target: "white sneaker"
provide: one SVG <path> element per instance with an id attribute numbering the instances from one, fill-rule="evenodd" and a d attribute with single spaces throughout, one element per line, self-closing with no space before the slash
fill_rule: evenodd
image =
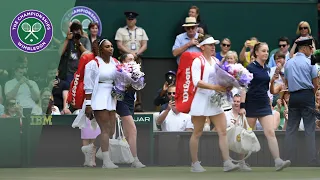
<path id="1" fill-rule="evenodd" d="M 284 161 L 281 159 L 275 163 L 275 165 L 276 171 L 280 171 L 284 169 L 285 168 L 289 167 L 291 165 L 291 161 L 289 160 Z"/>
<path id="2" fill-rule="evenodd" d="M 82 146 L 81 149 L 85 156 L 85 161 L 83 165 L 87 167 L 94 167 L 94 163 L 95 164 L 92 160 L 93 152 L 93 144 L 90 144 L 86 146 Z"/>
<path id="3" fill-rule="evenodd" d="M 96 158 L 101 159 L 99 160 L 103 160 L 103 157 L 101 147 L 100 147 L 97 152 L 96 154 Z"/>
<path id="4" fill-rule="evenodd" d="M 106 152 L 102 152 L 103 161 L 103 165 L 102 168 L 113 169 L 120 168 L 112 162 L 110 158 L 109 153 L 107 150 Z"/>
<path id="5" fill-rule="evenodd" d="M 240 169 L 238 170 L 245 172 L 249 172 L 253 170 L 249 167 L 249 165 L 244 162 L 246 161 L 243 161 L 239 163 L 239 167 Z"/>
<path id="6" fill-rule="evenodd" d="M 138 160 L 136 160 L 132 163 L 131 167 L 136 168 L 144 168 L 147 166 L 143 164 Z"/>
<path id="7" fill-rule="evenodd" d="M 191 172 L 204 172 L 207 170 L 203 168 L 200 163 L 202 163 L 198 161 L 196 162 L 191 164 Z"/>
<path id="8" fill-rule="evenodd" d="M 237 164 L 237 165 L 232 163 L 231 160 L 228 160 L 224 162 L 223 167 L 224 172 L 229 172 L 237 170 L 240 168 L 239 164 Z"/>
<path id="9" fill-rule="evenodd" d="M 91 155 L 91 164 L 94 166 L 92 167 L 96 167 L 96 160 L 95 162 L 96 154 L 96 147 L 93 145 L 92 149 L 91 152 L 92 150 Z"/>
<path id="10" fill-rule="evenodd" d="M 102 168 L 111 169 L 115 169 L 120 168 L 111 161 L 108 162 L 104 162 Z"/>

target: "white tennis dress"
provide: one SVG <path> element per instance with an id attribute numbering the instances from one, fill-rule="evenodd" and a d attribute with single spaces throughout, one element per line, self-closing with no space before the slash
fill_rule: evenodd
<path id="1" fill-rule="evenodd" d="M 92 93 L 91 100 L 91 106 L 93 110 L 107 110 L 111 111 L 116 110 L 116 99 L 111 96 L 111 91 L 113 86 L 113 82 L 115 78 L 116 70 L 116 63 L 111 56 L 110 59 L 110 63 L 105 63 L 98 55 L 97 57 L 99 64 L 99 68 L 95 61 L 90 61 L 85 67 L 84 84 L 84 88 L 86 93 Z M 74 121 L 71 127 L 77 127 L 81 129 L 86 128 L 87 126 L 86 118 L 85 113 L 85 104 L 84 102 L 82 108 Z M 91 122 L 91 128 L 96 129 L 98 124 L 94 123 L 95 119 L 94 118 Z"/>
<path id="2" fill-rule="evenodd" d="M 215 92 L 214 90 L 204 89 L 198 87 L 193 100 L 189 114 L 193 116 L 212 116 L 217 115 L 224 112 L 222 108 L 214 105 L 210 102 L 210 96 Z M 212 65 L 207 61 L 205 59 L 205 64 L 202 81 L 203 81 L 210 84 L 215 84 L 216 73 L 215 72 L 215 64 L 218 62 L 213 58 L 211 58 Z M 195 87 L 196 87 L 198 83 L 201 79 L 201 61 L 198 57 L 193 61 L 192 66 L 192 80 Z"/>

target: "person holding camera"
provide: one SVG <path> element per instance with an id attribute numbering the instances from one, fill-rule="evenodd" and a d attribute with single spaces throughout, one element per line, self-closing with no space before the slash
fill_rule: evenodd
<path id="1" fill-rule="evenodd" d="M 287 61 L 284 72 L 286 84 L 288 85 L 288 89 L 290 93 L 290 97 L 288 109 L 289 111 L 288 122 L 287 122 L 285 142 L 287 147 L 286 152 L 287 150 L 288 159 L 292 159 L 294 156 L 294 152 L 296 141 L 296 136 L 299 126 L 302 117 L 304 124 L 305 132 L 305 136 L 307 144 L 308 163 L 311 165 L 317 164 L 315 141 L 315 124 L 316 118 L 313 112 L 315 108 L 315 94 L 317 90 L 318 86 L 318 80 L 316 67 L 312 64 L 316 63 L 311 61 L 308 57 L 312 55 L 313 51 L 314 40 L 311 38 L 300 39 L 295 43 L 298 48 L 298 52 L 295 57 Z"/>
<path id="2" fill-rule="evenodd" d="M 167 95 L 167 91 L 170 86 L 175 84 L 176 77 L 176 73 L 173 71 L 168 71 L 165 75 L 165 82 L 162 88 L 163 89 L 158 90 L 158 94 L 156 98 L 154 100 L 154 105 L 157 106 L 161 106 L 161 110 L 159 111 L 165 110 L 167 108 L 169 100 L 170 100 Z M 169 96 L 172 94 L 168 94 Z M 173 95 L 174 97 L 174 94 Z"/>
<path id="3" fill-rule="evenodd" d="M 164 111 L 162 111 L 156 122 L 159 127 L 161 124 L 161 130 L 164 131 L 193 131 L 193 124 L 191 121 L 191 117 L 189 114 L 178 112 L 175 106 L 175 102 L 174 95 L 170 94 L 170 100 L 168 104 L 168 105 Z M 174 84 L 168 88 L 168 92 L 175 93 L 176 88 Z"/>
<path id="4" fill-rule="evenodd" d="M 86 51 L 91 51 L 91 47 L 90 40 L 85 36 L 83 31 L 82 29 L 82 25 L 76 22 L 73 22 L 70 27 L 70 31 L 68 33 L 65 41 L 62 48 L 60 62 L 58 70 L 59 70 L 59 78 L 66 81 L 68 85 L 70 84 L 74 77 L 74 74 L 78 68 L 79 60 L 82 54 Z"/>

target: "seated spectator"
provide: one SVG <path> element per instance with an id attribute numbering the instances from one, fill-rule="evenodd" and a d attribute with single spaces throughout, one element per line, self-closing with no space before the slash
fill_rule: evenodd
<path id="1" fill-rule="evenodd" d="M 235 94 L 233 98 L 232 109 L 229 109 L 231 110 L 225 112 L 227 123 L 227 127 L 231 126 L 231 124 L 235 124 L 240 125 L 239 117 L 240 107 L 240 102 L 241 102 L 240 98 L 241 98 L 240 94 Z"/>
<path id="2" fill-rule="evenodd" d="M 40 92 L 37 84 L 33 81 L 28 79 L 24 76 L 25 72 L 25 69 L 20 66 L 19 66 L 15 68 L 14 77 L 13 79 L 5 83 L 5 95 L 7 100 L 14 99 L 17 101 L 22 108 L 31 108 L 31 109 L 35 106 L 37 101 L 38 101 L 40 96 Z"/>
<path id="3" fill-rule="evenodd" d="M 206 117 L 205 123 L 204 126 L 203 131 L 211 131 L 212 127 L 211 129 L 211 122 L 209 118 L 210 117 Z"/>
<path id="4" fill-rule="evenodd" d="M 54 102 L 54 105 L 58 107 L 59 111 L 62 114 L 71 114 L 71 112 L 68 106 L 67 100 L 68 96 L 69 86 L 66 82 L 66 81 L 59 79 L 57 69 L 55 69 L 55 78 L 50 81 L 51 83 L 49 89 L 52 89 L 52 93 Z"/>
<path id="5" fill-rule="evenodd" d="M 5 108 L 4 107 L 1 103 L 0 106 L 0 118 L 4 113 Z"/>
<path id="6" fill-rule="evenodd" d="M 225 57 L 228 51 L 229 52 L 231 48 L 231 43 L 230 39 L 226 38 L 224 38 L 221 42 L 220 46 L 221 50 L 221 51 L 216 53 L 216 58 L 220 60 L 218 61 L 222 61 Z"/>
<path id="7" fill-rule="evenodd" d="M 200 17 L 200 11 L 198 7 L 196 6 L 191 6 L 188 12 L 188 16 L 191 17 L 195 17 L 197 22 L 199 25 L 197 29 L 197 32 L 203 34 L 208 34 L 208 31 L 207 26 L 202 20 Z M 178 35 L 182 33 L 186 32 L 185 28 L 181 28 L 181 25 L 184 24 L 184 18 L 180 24 L 179 23 L 180 27 L 179 25 L 177 36 Z"/>
<path id="8" fill-rule="evenodd" d="M 157 125 L 161 125 L 162 132 L 163 131 L 192 131 L 193 129 L 193 125 L 191 121 L 191 116 L 188 114 L 178 112 L 176 108 L 175 107 L 175 102 L 173 98 L 169 101 L 169 103 L 166 109 L 163 111 L 161 113 L 157 120 Z M 175 86 L 172 86 L 168 89 L 170 90 L 174 92 L 175 92 Z"/>
<path id="9" fill-rule="evenodd" d="M 221 60 L 221 64 L 223 64 L 226 60 L 228 63 L 229 64 L 234 64 L 238 63 L 238 56 L 236 52 L 234 51 L 228 51 L 225 55 L 225 57 Z"/>
<path id="10" fill-rule="evenodd" d="M 278 44 L 279 48 L 281 48 L 277 51 L 278 53 L 279 51 L 278 56 L 280 52 L 284 55 L 285 62 L 286 61 L 290 59 L 290 54 L 288 50 L 290 47 L 290 43 L 288 38 L 286 37 L 281 37 L 280 39 L 279 37 Z M 276 54 L 270 56 L 268 64 L 269 68 L 271 68 L 277 66 L 276 60 L 276 56 L 275 56 Z"/>
<path id="11" fill-rule="evenodd" d="M 245 67 L 253 61 L 254 61 L 253 53 L 253 49 L 255 45 L 256 44 L 258 43 L 258 39 L 255 37 L 251 37 L 249 41 L 248 39 L 244 44 L 244 46 L 241 51 L 239 55 L 240 63 L 242 63 L 244 67 Z M 249 48 L 249 50 L 247 53 L 247 48 Z"/>
<path id="12" fill-rule="evenodd" d="M 184 52 L 200 52 L 200 50 L 196 45 L 200 44 L 199 43 L 197 39 L 198 37 L 197 29 L 198 25 L 195 17 L 187 17 L 185 21 L 185 24 L 181 25 L 185 28 L 186 32 L 176 36 L 175 42 L 172 48 L 172 52 L 174 57 L 177 57 L 177 64 L 179 64 L 180 60 L 180 55 Z"/>
<path id="13" fill-rule="evenodd" d="M 158 90 L 158 94 L 156 98 L 154 100 L 154 104 L 155 106 L 159 106 L 166 105 L 169 101 L 169 99 L 167 95 L 167 91 L 170 86 L 175 84 L 176 74 L 174 71 L 168 71 L 165 75 L 165 82 L 162 88 L 163 89 Z M 166 106 L 162 108 L 162 109 L 166 109 Z"/>
<path id="14" fill-rule="evenodd" d="M 41 96 L 41 98 L 39 102 L 32 110 L 31 114 L 34 115 L 59 115 L 61 114 L 58 107 L 54 105 L 54 103 L 51 91 L 49 88 L 45 88 L 42 93 Z"/>
<path id="15" fill-rule="evenodd" d="M 277 105 L 274 109 L 280 113 L 280 123 L 278 128 L 276 129 L 281 130 L 285 130 L 286 128 L 287 123 L 288 119 L 288 105 L 290 97 L 290 94 L 288 90 L 282 90 L 280 93 L 280 97 L 277 101 Z"/>
<path id="16" fill-rule="evenodd" d="M 84 33 L 82 29 L 82 25 L 76 22 L 73 22 L 70 27 L 70 32 L 69 32 L 65 41 L 62 47 L 61 54 L 61 56 L 59 64 L 59 78 L 66 81 L 69 86 L 72 80 L 73 80 L 74 74 L 76 72 L 81 54 L 86 51 L 86 50 L 91 51 L 91 45 L 90 41 L 86 35 Z"/>
<path id="17" fill-rule="evenodd" d="M 285 59 L 285 54 L 283 54 L 279 49 L 274 55 L 276 62 L 277 65 L 271 68 L 270 71 L 270 92 L 273 96 L 273 101 L 272 103 L 274 107 L 276 103 L 276 102 L 279 97 L 279 93 L 281 90 L 288 89 L 285 87 L 284 74 L 284 68 L 286 60 Z"/>
<path id="18" fill-rule="evenodd" d="M 15 99 L 11 99 L 6 101 L 4 113 L 1 116 L 1 118 L 19 117 L 22 117 L 22 108 Z"/>

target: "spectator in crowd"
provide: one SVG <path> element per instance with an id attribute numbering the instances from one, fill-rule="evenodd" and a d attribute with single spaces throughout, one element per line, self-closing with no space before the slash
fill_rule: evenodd
<path id="1" fill-rule="evenodd" d="M 304 39 L 311 38 L 313 39 L 313 44 L 312 42 L 313 49 L 313 53 L 318 47 L 318 42 L 314 39 L 312 37 L 311 32 L 311 28 L 308 22 L 306 21 L 301 21 L 298 25 L 296 32 L 297 37 L 292 41 L 294 42 L 290 51 L 290 57 L 291 59 L 294 55 L 294 54 L 298 52 L 297 46 L 296 42 L 297 42 Z"/>
<path id="2" fill-rule="evenodd" d="M 228 51 L 223 59 L 222 58 L 221 64 L 223 64 L 226 60 L 228 64 L 234 64 L 238 63 L 238 56 L 236 52 L 234 51 Z"/>
<path id="3" fill-rule="evenodd" d="M 229 52 L 231 48 L 231 40 L 227 38 L 224 38 L 221 42 L 220 47 L 221 51 L 216 53 L 216 58 L 220 60 L 218 61 L 222 61 L 225 57 L 228 51 Z"/>
<path id="4" fill-rule="evenodd" d="M 125 93 L 123 101 L 117 101 L 116 110 L 117 113 L 121 118 L 123 126 L 124 134 L 127 140 L 130 147 L 131 152 L 134 158 L 134 160 L 132 164 L 132 167 L 138 168 L 142 168 L 147 167 L 143 164 L 142 164 L 138 158 L 137 153 L 137 131 L 135 123 L 133 117 L 134 113 L 135 95 L 136 89 L 135 91 L 132 87 L 128 87 Z M 134 55 L 132 54 L 123 54 L 120 58 L 121 63 L 128 63 L 132 61 L 134 61 Z"/>
<path id="5" fill-rule="evenodd" d="M 96 40 L 102 38 L 98 36 L 99 28 L 100 30 L 99 24 L 96 22 L 91 22 L 88 26 L 89 33 L 88 38 L 89 36 L 89 40 L 92 46 L 92 43 Z"/>
<path id="6" fill-rule="evenodd" d="M 285 59 L 286 57 L 284 53 L 283 54 L 281 50 L 278 50 L 274 55 L 276 66 L 272 67 L 270 70 L 270 91 L 272 98 L 272 105 L 275 106 L 279 97 L 279 92 L 282 90 L 284 90 L 288 88 L 285 86 L 284 77 L 284 68 L 286 60 Z"/>
<path id="7" fill-rule="evenodd" d="M 317 163 L 315 141 L 315 120 L 316 122 L 315 114 L 310 110 L 315 109 L 315 94 L 318 86 L 317 71 L 315 66 L 311 65 L 311 61 L 307 58 L 312 54 L 314 42 L 312 38 L 304 40 L 299 40 L 294 43 L 298 46 L 298 52 L 295 57 L 294 57 L 287 62 L 285 68 L 285 74 L 286 84 L 288 84 L 288 89 L 290 93 L 289 110 L 289 114 L 288 121 L 286 129 L 286 136 L 285 141 L 287 149 L 287 154 L 289 159 L 293 158 L 292 149 L 295 149 L 296 134 L 302 116 L 305 132 L 305 136 L 307 145 L 308 163 L 311 165 L 316 165 Z"/>
<path id="8" fill-rule="evenodd" d="M 188 12 L 188 17 L 192 17 L 196 18 L 197 23 L 199 24 L 197 28 L 197 32 L 203 34 L 208 34 L 208 31 L 207 26 L 200 17 L 200 9 L 196 6 L 191 6 Z M 184 18 L 181 23 L 180 21 L 180 23 L 178 28 L 178 32 L 177 35 L 181 34 L 185 32 L 186 32 L 185 28 L 180 26 L 183 24 L 184 24 L 185 20 Z"/>
<path id="9" fill-rule="evenodd" d="M 50 76 L 52 77 L 50 78 L 55 78 L 51 80 L 51 84 L 50 89 L 52 89 L 52 93 L 54 102 L 54 105 L 57 106 L 61 114 L 71 114 L 71 112 L 69 108 L 68 107 L 67 99 L 68 97 L 69 85 L 63 80 L 59 79 L 58 74 L 59 73 L 56 68 L 55 70 L 56 74 L 55 73 L 55 77 Z"/>
<path id="10" fill-rule="evenodd" d="M 115 41 L 116 39 L 118 49 L 120 50 L 120 54 L 125 54 L 125 53 L 129 54 L 133 54 L 135 59 L 138 63 L 142 63 L 141 62 L 140 56 L 147 50 L 147 43 L 149 39 L 144 29 L 140 27 L 136 26 L 138 13 L 134 12 L 125 12 L 126 20 L 126 26 L 118 29 L 115 36 Z"/>
<path id="11" fill-rule="evenodd" d="M 245 67 L 249 64 L 254 61 L 253 51 L 253 47 L 258 43 L 258 39 L 255 37 L 251 37 L 249 41 L 248 39 L 244 44 L 244 46 L 241 51 L 239 55 L 240 57 L 239 56 L 240 61 L 243 65 Z M 249 50 L 247 53 L 247 49 L 249 48 Z"/>
<path id="12" fill-rule="evenodd" d="M 43 88 L 45 89 L 42 92 L 41 97 L 39 102 L 32 110 L 31 114 L 36 115 L 61 115 L 61 114 L 58 107 L 54 105 L 54 102 L 52 94 L 51 89 L 47 88 Z"/>
<path id="13" fill-rule="evenodd" d="M 178 35 L 179 36 L 176 36 L 175 42 L 172 48 L 172 52 L 174 57 L 177 57 L 177 64 L 179 64 L 180 60 L 180 55 L 184 52 L 200 52 L 200 50 L 197 46 L 199 43 L 197 39 L 199 34 L 197 31 L 198 24 L 195 17 L 187 17 L 185 20 L 185 24 L 181 25 L 185 28 L 186 32 Z"/>
<path id="14" fill-rule="evenodd" d="M 174 71 L 168 71 L 165 75 L 165 82 L 162 88 L 162 89 L 159 90 L 158 93 L 157 97 L 154 100 L 154 105 L 157 106 L 161 106 L 161 111 L 166 109 L 169 101 L 172 95 L 173 96 L 176 94 L 172 94 L 175 92 L 170 92 L 170 93 L 167 91 L 169 87 L 175 84 L 176 74 Z"/>
<path id="15" fill-rule="evenodd" d="M 242 89 L 241 94 L 240 115 L 246 115 L 250 127 L 255 127 L 257 118 L 259 120 L 263 128 L 266 137 L 268 142 L 269 148 L 274 159 L 276 171 L 279 171 L 289 166 L 290 166 L 291 162 L 287 160 L 288 161 L 283 161 L 280 157 L 278 144 L 273 127 L 273 116 L 270 101 L 268 94 L 270 78 L 268 73 L 269 69 L 265 64 L 268 58 L 269 53 L 269 49 L 267 43 L 258 43 L 253 46 L 252 54 L 256 60 L 254 62 L 249 64 L 247 68 L 249 72 L 253 73 L 253 79 L 249 85 L 248 93 Z M 246 162 L 241 162 L 239 166 L 244 166 Z"/>
<path id="16" fill-rule="evenodd" d="M 4 113 L 2 113 L 1 118 L 19 117 L 22 117 L 22 108 L 15 99 L 9 99 L 11 100 L 7 100 L 5 106 Z"/>
<path id="17" fill-rule="evenodd" d="M 216 74 L 214 70 L 215 64 L 219 62 L 218 60 L 213 58 L 212 54 L 214 51 L 214 46 L 219 43 L 219 40 L 214 40 L 214 38 L 209 35 L 202 36 L 202 33 L 199 37 L 200 44 L 197 46 L 200 48 L 203 55 L 193 61 L 191 70 L 192 76 L 192 81 L 197 90 L 191 105 L 191 108 L 189 113 L 192 117 L 192 121 L 194 125 L 194 130 L 190 139 L 190 152 L 192 161 L 191 168 L 191 172 L 202 172 L 206 171 L 200 164 L 198 160 L 198 148 L 199 140 L 203 132 L 203 130 L 206 119 L 208 116 L 215 126 L 219 136 L 219 144 L 222 155 L 223 163 L 223 170 L 227 172 L 239 169 L 239 166 L 232 163 L 230 159 L 227 139 L 226 132 L 226 118 L 222 108 L 216 106 L 211 103 L 209 97 L 214 91 L 221 92 L 226 92 L 227 87 L 223 87 L 214 83 L 214 81 Z M 201 61 L 203 61 L 204 69 L 203 77 L 201 80 Z"/>
<path id="18" fill-rule="evenodd" d="M 191 116 L 188 114 L 182 113 L 177 110 L 175 106 L 175 103 L 174 96 L 171 96 L 171 98 L 167 107 L 164 111 L 163 110 L 157 120 L 157 125 L 161 125 L 162 132 L 163 131 L 192 131 L 193 129 L 193 125 L 191 121 Z M 174 86 L 176 85 L 173 85 L 168 88 L 169 93 L 170 92 L 175 92 L 176 87 Z"/>
<path id="19" fill-rule="evenodd" d="M 275 110 L 279 112 L 280 114 L 280 123 L 278 129 L 279 130 L 285 130 L 287 125 L 288 117 L 288 107 L 290 96 L 290 94 L 288 90 L 282 90 L 280 93 L 280 97 L 277 101 L 277 106 L 276 104 Z"/>
<path id="20" fill-rule="evenodd" d="M 290 47 L 289 39 L 286 37 L 280 37 L 278 40 L 278 45 L 280 49 L 276 52 L 280 52 L 279 51 L 283 54 L 284 54 L 285 57 L 284 58 L 286 61 L 290 59 L 290 54 L 288 50 Z M 269 60 L 268 64 L 269 68 L 275 67 L 277 65 L 276 60 L 275 54 L 273 54 L 269 59 Z"/>
<path id="21" fill-rule="evenodd" d="M 240 98 L 241 98 L 240 94 L 235 94 L 233 98 L 232 109 L 228 110 L 230 111 L 225 111 L 225 112 L 227 127 L 231 126 L 231 124 L 240 124 L 239 122 L 240 114 L 239 116 L 240 106 Z"/>
<path id="22" fill-rule="evenodd" d="M 79 62 L 82 53 L 86 51 L 86 50 L 91 51 L 91 47 L 90 40 L 85 36 L 83 31 L 82 30 L 82 25 L 76 22 L 73 22 L 70 27 L 70 31 L 67 35 L 67 37 L 63 44 L 61 53 L 61 57 L 58 70 L 59 70 L 59 78 L 66 81 L 66 82 L 69 86 L 74 77 L 74 73 L 76 72 Z"/>
<path id="23" fill-rule="evenodd" d="M 14 99 L 18 102 L 22 108 L 30 108 L 32 109 L 36 104 L 36 103 L 39 99 L 40 95 L 40 91 L 38 86 L 35 81 L 30 80 L 25 77 L 25 68 L 19 66 L 15 68 L 14 77 L 12 80 L 8 81 L 5 85 L 5 95 L 7 100 Z"/>

